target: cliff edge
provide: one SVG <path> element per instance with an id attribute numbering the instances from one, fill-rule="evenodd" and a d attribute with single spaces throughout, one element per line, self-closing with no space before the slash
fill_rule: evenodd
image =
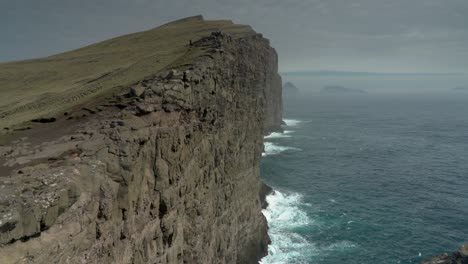
<path id="1" fill-rule="evenodd" d="M 260 164 L 264 133 L 281 128 L 281 80 L 277 72 L 277 55 L 267 40 L 247 26 L 236 25 L 229 21 L 206 21 L 198 16 L 173 22 L 151 30 L 120 37 L 73 51 L 42 59 L 0 64 L 0 116 L 2 131 L 0 141 L 0 263 L 254 263 L 266 254 L 269 241 L 266 220 L 262 214 Z"/>

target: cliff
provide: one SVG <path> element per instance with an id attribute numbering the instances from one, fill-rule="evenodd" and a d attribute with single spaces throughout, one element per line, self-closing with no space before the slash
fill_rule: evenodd
<path id="1" fill-rule="evenodd" d="M 267 252 L 268 238 L 266 221 L 261 212 L 260 158 L 263 147 L 263 133 L 281 128 L 281 81 L 277 71 L 277 56 L 267 40 L 247 26 L 234 25 L 229 21 L 205 21 L 199 16 L 173 22 L 151 30 L 117 38 L 76 50 L 42 59 L 0 65 L 0 92 L 3 98 L 0 102 L 0 115 L 3 132 L 0 149 L 0 263 L 254 263 Z"/>

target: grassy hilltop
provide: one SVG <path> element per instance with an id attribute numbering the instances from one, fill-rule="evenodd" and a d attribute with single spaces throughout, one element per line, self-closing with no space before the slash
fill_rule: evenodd
<path id="1" fill-rule="evenodd" d="M 117 92 L 122 88 L 138 81 L 147 76 L 171 67 L 188 62 L 192 58 L 201 54 L 204 50 L 189 48 L 189 40 L 195 41 L 216 31 L 227 32 L 235 37 L 254 33 L 250 26 L 236 25 L 227 20 L 211 21 L 206 21 L 200 16 L 194 16 L 163 25 L 150 30 L 118 37 L 71 51 L 43 58 L 30 60 L 4 63 L 0 63 L 0 135 L 23 127 L 30 126 L 29 122 L 34 119 L 61 116 L 66 111 L 97 98 Z"/>

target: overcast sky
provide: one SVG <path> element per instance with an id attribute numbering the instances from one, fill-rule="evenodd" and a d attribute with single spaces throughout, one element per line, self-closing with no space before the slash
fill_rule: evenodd
<path id="1" fill-rule="evenodd" d="M 468 0 L 198 0 L 20 0 L 0 0 L 0 61 L 7 61 L 45 56 L 79 47 L 115 36 L 151 28 L 169 21 L 201 13 L 206 19 L 230 19 L 237 23 L 248 24 L 268 38 L 279 53 L 281 71 L 333 70 L 387 72 L 457 72 L 468 73 Z"/>

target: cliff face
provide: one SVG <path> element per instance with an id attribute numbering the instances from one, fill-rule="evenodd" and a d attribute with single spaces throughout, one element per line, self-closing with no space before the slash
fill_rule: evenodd
<path id="1" fill-rule="evenodd" d="M 274 67 L 266 70 L 270 73 L 267 78 L 267 86 L 270 89 L 266 89 L 265 92 L 266 103 L 265 110 L 266 113 L 264 123 L 264 134 L 268 134 L 271 132 L 282 132 L 281 123 L 282 125 L 282 81 L 280 75 L 276 72 L 278 71 L 277 67 L 278 63 L 276 52 L 271 58 L 271 62 L 265 67 Z"/>
<path id="2" fill-rule="evenodd" d="M 0 147 L 0 263 L 253 263 L 266 253 L 269 241 L 266 221 L 261 212 L 259 164 L 263 147 L 263 133 L 281 128 L 281 81 L 277 72 L 277 56 L 265 38 L 253 32 L 240 36 L 216 32 L 193 40 L 182 60 L 166 68 L 123 88 L 119 94 L 90 101 L 67 112 L 65 117 L 18 134 L 17 139 Z"/>

